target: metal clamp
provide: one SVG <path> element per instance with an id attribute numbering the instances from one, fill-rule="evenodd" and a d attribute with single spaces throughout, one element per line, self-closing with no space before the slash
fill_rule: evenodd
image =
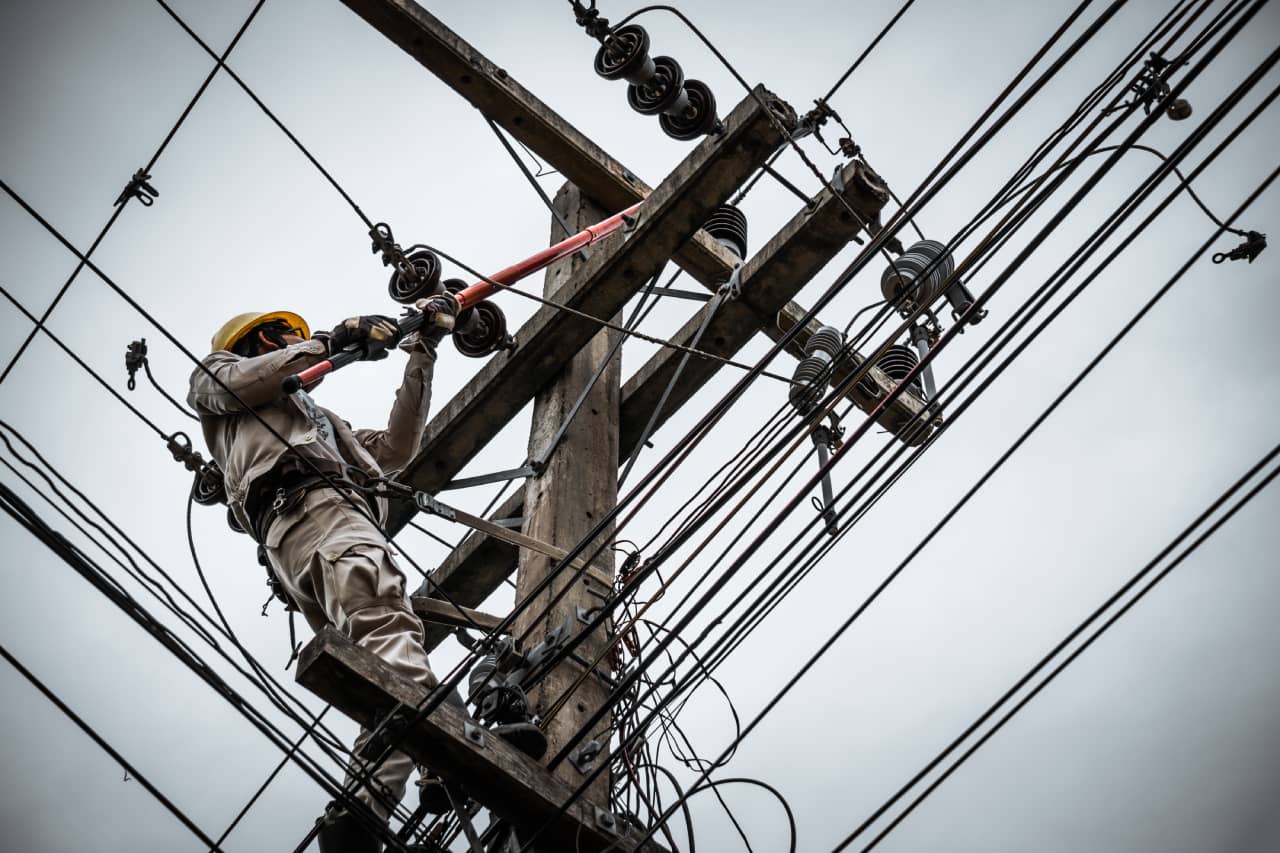
<path id="1" fill-rule="evenodd" d="M 605 833 L 615 838 L 621 836 L 618 818 L 612 812 L 597 806 L 594 809 L 594 820 L 597 827 Z"/>
<path id="2" fill-rule="evenodd" d="M 720 289 L 726 300 L 733 300 L 738 299 L 741 295 L 741 271 L 743 266 L 740 262 L 734 266 L 729 278 Z"/>
<path id="3" fill-rule="evenodd" d="M 414 491 L 414 502 L 418 509 L 451 521 L 456 520 L 456 513 L 452 508 L 438 501 L 432 496 L 422 491 Z"/>
<path id="4" fill-rule="evenodd" d="M 592 739 L 585 744 L 579 749 L 573 752 L 569 757 L 570 762 L 580 774 L 585 775 L 592 769 L 595 760 L 599 755 L 603 748 L 599 741 Z"/>
<path id="5" fill-rule="evenodd" d="M 465 740 L 466 740 L 479 749 L 484 749 L 486 744 L 485 730 L 471 722 L 465 722 L 463 734 Z"/>

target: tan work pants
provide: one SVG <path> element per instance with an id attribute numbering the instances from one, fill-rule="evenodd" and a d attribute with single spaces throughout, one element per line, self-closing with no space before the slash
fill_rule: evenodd
<path id="1" fill-rule="evenodd" d="M 315 632 L 330 624 L 360 646 L 376 654 L 399 673 L 429 688 L 432 678 L 423 644 L 423 628 L 408 601 L 404 576 L 394 562 L 383 534 L 333 489 L 321 488 L 309 491 L 301 502 L 272 523 L 265 543 L 280 580 Z M 385 819 L 402 797 L 414 763 L 408 755 L 394 751 L 372 776 L 385 790 L 385 796 L 375 797 L 362 785 L 356 796 Z M 358 754 L 371 733 L 364 728 L 356 740 L 352 751 Z"/>

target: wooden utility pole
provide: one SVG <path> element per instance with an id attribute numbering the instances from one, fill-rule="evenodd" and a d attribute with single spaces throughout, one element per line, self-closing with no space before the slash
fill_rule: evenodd
<path id="1" fill-rule="evenodd" d="M 619 459 L 619 416 L 621 396 L 620 350 L 614 356 L 583 398 L 583 392 L 621 333 L 603 328 L 535 398 L 528 457 L 537 461 L 564 426 L 564 431 L 540 474 L 526 480 L 523 525 L 524 534 L 566 548 L 583 538 L 616 503 Z M 568 621 L 575 632 L 586 625 L 578 616 L 600 606 L 611 591 L 614 564 L 611 526 L 583 554 L 588 557 L 600 546 L 600 554 L 590 561 L 608 577 L 585 576 L 575 580 L 570 571 L 560 572 L 546 590 L 533 599 L 515 625 L 514 635 L 530 645 Z M 534 713 L 544 717 L 567 690 L 573 690 L 569 699 L 543 724 L 549 743 L 548 755 L 554 755 L 577 732 L 583 720 L 605 702 L 609 689 L 592 673 L 574 690 L 584 671 L 583 664 L 571 659 L 559 664 L 528 695 Z M 573 185 L 563 186 L 554 203 L 572 233 L 607 215 Z M 516 601 L 523 601 L 545 580 L 556 562 L 531 550 L 521 550 L 516 582 Z M 575 255 L 546 272 L 543 295 L 552 300 L 584 260 Z M 611 631 L 598 630 L 576 650 L 583 660 L 592 661 L 609 645 Z M 595 780 L 584 796 L 589 803 L 607 808 L 610 778 L 606 772 Z M 574 763 L 564 761 L 553 774 L 574 786 L 582 781 L 582 773 Z M 604 747 L 595 762 L 607 761 L 608 717 L 582 743 L 595 739 Z M 564 238 L 562 226 L 552 217 L 551 242 Z M 551 607 L 549 603 L 563 592 L 563 597 Z"/>

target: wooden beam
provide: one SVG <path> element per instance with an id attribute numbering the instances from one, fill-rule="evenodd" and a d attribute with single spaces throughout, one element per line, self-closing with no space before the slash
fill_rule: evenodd
<path id="1" fill-rule="evenodd" d="M 498 617 L 463 606 L 456 606 L 440 598 L 416 595 L 411 598 L 412 609 L 423 621 L 442 626 L 449 626 L 444 630 L 455 627 L 473 628 L 483 631 L 492 631 L 502 620 Z"/>
<path id="2" fill-rule="evenodd" d="M 501 127 L 532 150 L 606 210 L 618 211 L 648 197 L 651 191 L 647 184 L 570 124 L 507 73 L 412 0 L 342 0 L 352 10 Z M 675 249 L 674 260 L 697 281 L 713 290 L 727 279 L 738 259 L 701 229 Z M 801 330 L 787 349 L 791 355 L 802 359 L 805 343 L 820 324 L 813 322 Z M 778 311 L 784 328 L 789 328 L 808 311 L 791 301 Z M 595 46 L 590 40 L 582 38 L 583 74 L 597 84 L 589 69 Z M 776 342 L 782 334 L 771 316 L 764 329 Z M 857 394 L 850 398 L 860 404 Z"/>
<path id="3" fill-rule="evenodd" d="M 574 788 L 552 776 L 538 764 L 500 739 L 483 732 L 481 745 L 468 738 L 466 728 L 471 721 L 460 709 L 443 704 L 407 732 L 399 745 L 408 755 L 462 788 L 480 804 L 529 834 L 550 823 L 541 836 L 545 849 L 599 851 L 606 849 L 662 853 L 662 848 L 652 842 L 636 845 L 637 832 L 617 818 L 615 832 L 609 831 L 596 808 L 581 800 L 570 802 Z M 424 702 L 427 689 L 397 673 L 372 653 L 356 646 L 331 627 L 324 628 L 302 652 L 297 667 L 298 682 L 363 725 L 371 727 L 397 703 L 412 708 Z M 567 803 L 563 816 L 557 813 Z"/>
<path id="4" fill-rule="evenodd" d="M 490 359 L 471 380 L 428 424 L 420 450 L 399 478 L 416 488 L 433 494 L 450 481 L 601 327 L 594 318 L 611 318 L 700 226 L 712 209 L 720 204 L 784 141 L 785 126 L 794 124 L 794 112 L 760 86 L 725 118 L 723 133 L 706 138 L 643 203 L 632 231 L 607 238 L 558 293 L 558 303 L 588 316 L 581 316 L 550 306 L 543 306 L 516 334 L 517 349 Z M 388 529 L 398 533 L 415 510 L 404 501 L 394 506 Z"/>

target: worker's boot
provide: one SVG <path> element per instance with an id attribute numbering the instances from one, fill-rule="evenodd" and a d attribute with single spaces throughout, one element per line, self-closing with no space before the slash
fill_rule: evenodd
<path id="1" fill-rule="evenodd" d="M 360 818 L 343 808 L 331 808 L 321 820 L 321 825 L 318 835 L 320 853 L 381 853 L 383 845 L 379 837 Z"/>

